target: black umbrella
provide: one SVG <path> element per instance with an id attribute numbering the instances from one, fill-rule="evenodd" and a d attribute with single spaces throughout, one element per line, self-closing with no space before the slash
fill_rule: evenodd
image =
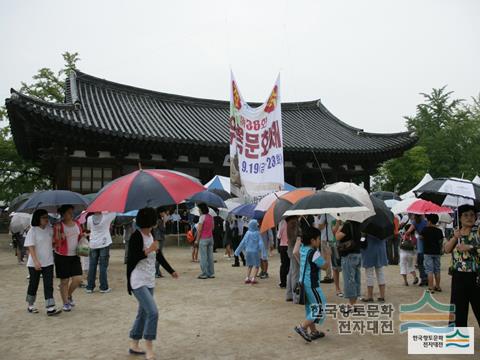
<path id="1" fill-rule="evenodd" d="M 480 206 L 480 185 L 467 180 L 452 178 L 438 178 L 428 182 L 415 191 L 416 196 L 442 206 L 457 207 L 464 204 L 468 204 L 476 206 L 478 209 Z"/>
<path id="2" fill-rule="evenodd" d="M 89 203 L 88 199 L 82 195 L 77 193 L 65 190 L 49 190 L 33 193 L 32 195 L 18 210 L 18 212 L 23 212 L 32 213 L 38 208 L 47 210 L 48 212 L 55 213 L 60 206 L 66 204 L 74 206 L 75 211 L 78 212 L 85 209 Z"/>
<path id="3" fill-rule="evenodd" d="M 11 200 L 8 207 L 8 212 L 13 213 L 11 212 L 16 212 L 20 206 L 28 200 L 32 195 L 32 193 L 24 193 Z"/>
<path id="4" fill-rule="evenodd" d="M 365 233 L 376 237 L 380 239 L 384 239 L 392 235 L 394 231 L 394 226 L 393 222 L 394 218 L 394 215 L 382 200 L 373 196 L 371 196 L 372 203 L 374 207 L 375 215 L 367 219 L 362 223 L 361 227 L 361 231 Z"/>
<path id="5" fill-rule="evenodd" d="M 213 193 L 219 196 L 223 200 L 227 200 L 233 197 L 230 193 L 225 190 L 221 189 L 208 189 L 208 191 Z"/>
<path id="6" fill-rule="evenodd" d="M 387 191 L 376 191 L 378 192 L 373 192 L 371 195 L 376 198 L 383 200 L 383 201 L 392 199 L 400 201 L 402 200 L 399 195 L 393 192 Z"/>
<path id="7" fill-rule="evenodd" d="M 368 211 L 368 208 L 364 206 L 357 200 L 347 195 L 334 192 L 329 192 L 321 190 L 312 195 L 305 197 L 292 206 L 291 206 L 289 210 L 285 212 L 284 216 L 320 215 L 321 214 L 333 214 L 352 213 L 358 211 Z"/>

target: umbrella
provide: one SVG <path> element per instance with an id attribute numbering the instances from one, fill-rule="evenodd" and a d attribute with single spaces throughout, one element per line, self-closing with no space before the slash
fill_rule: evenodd
<path id="1" fill-rule="evenodd" d="M 219 216 L 225 219 L 228 217 L 229 213 L 237 207 L 244 204 L 244 203 L 241 199 L 237 198 L 232 198 L 224 201 L 226 206 L 227 207 L 223 209 L 219 209 Z"/>
<path id="2" fill-rule="evenodd" d="M 305 197 L 314 194 L 313 190 L 299 189 L 286 193 L 288 194 L 283 195 L 272 204 L 267 210 L 264 215 L 260 230 L 262 232 L 264 232 L 271 228 L 275 226 L 281 221 L 282 217 L 287 210 L 294 204 Z"/>
<path id="3" fill-rule="evenodd" d="M 32 214 L 22 213 L 13 213 L 9 216 L 11 216 L 11 220 L 10 222 L 9 229 L 12 234 L 19 233 L 23 233 L 28 226 L 30 227 Z"/>
<path id="4" fill-rule="evenodd" d="M 417 198 L 405 198 L 405 199 L 398 202 L 391 208 L 391 211 L 395 214 L 403 214 L 407 213 L 407 208 L 414 202 L 418 200 Z"/>
<path id="5" fill-rule="evenodd" d="M 21 205 L 25 202 L 31 197 L 32 193 L 24 193 L 20 195 L 11 200 L 8 207 L 8 211 L 11 213 L 16 212 Z"/>
<path id="6" fill-rule="evenodd" d="M 425 214 L 434 214 L 451 213 L 453 212 L 450 208 L 446 207 L 442 207 L 431 202 L 426 200 L 420 199 L 418 199 L 410 205 L 407 210 L 408 213 L 418 214 L 422 215 Z"/>
<path id="7" fill-rule="evenodd" d="M 369 218 L 362 223 L 361 227 L 361 231 L 365 233 L 376 237 L 380 239 L 384 239 L 394 234 L 394 222 L 393 224 L 394 216 L 392 212 L 391 212 L 382 200 L 371 196 L 371 198 L 375 211 L 375 215 Z"/>
<path id="8" fill-rule="evenodd" d="M 478 207 L 480 206 L 480 185 L 476 184 L 471 181 L 455 178 L 437 178 L 425 184 L 415 191 L 415 193 L 418 197 L 433 202 L 438 205 L 457 207 L 464 204 L 469 204 Z"/>
<path id="9" fill-rule="evenodd" d="M 398 203 L 401 201 L 394 199 L 386 199 L 388 200 L 384 200 L 385 205 L 390 209 Z"/>
<path id="10" fill-rule="evenodd" d="M 90 194 L 85 194 L 84 197 L 86 197 L 90 202 L 94 200 L 94 199 L 97 195 L 97 193 L 88 193 Z"/>
<path id="11" fill-rule="evenodd" d="M 207 190 L 217 195 L 224 200 L 224 201 L 229 199 L 233 197 L 231 194 L 226 191 L 222 189 L 211 189 Z"/>
<path id="12" fill-rule="evenodd" d="M 201 192 L 200 192 L 193 195 L 188 199 L 189 201 L 197 203 L 203 203 L 210 207 L 219 208 L 226 208 L 226 205 L 221 197 L 212 192 L 206 190 Z"/>
<path id="13" fill-rule="evenodd" d="M 106 211 L 122 213 L 147 207 L 155 207 L 178 204 L 187 198 L 195 194 L 204 190 L 203 186 L 185 176 L 180 173 L 167 170 L 149 169 L 147 170 L 138 170 L 114 180 L 102 188 L 95 199 L 89 206 L 87 211 L 91 212 L 100 211 Z"/>
<path id="14" fill-rule="evenodd" d="M 278 199 L 283 195 L 284 195 L 289 192 L 287 191 L 278 191 L 267 195 L 260 200 L 256 206 L 255 210 L 257 211 L 266 212 L 271 205 Z"/>
<path id="15" fill-rule="evenodd" d="M 333 184 L 325 186 L 326 191 L 334 192 L 343 194 L 348 195 L 360 202 L 363 205 L 369 209 L 363 212 L 345 213 L 341 214 L 340 219 L 342 220 L 346 220 L 348 219 L 353 221 L 362 222 L 375 214 L 374 208 L 372 202 L 368 193 L 364 188 L 353 183 L 342 182 L 338 182 Z"/>
<path id="16" fill-rule="evenodd" d="M 23 212 L 32 213 L 39 208 L 44 209 L 51 213 L 56 213 L 58 208 L 62 205 L 67 204 L 74 206 L 75 211 L 80 211 L 84 209 L 88 206 L 89 201 L 81 194 L 65 190 L 50 190 L 46 191 L 34 192 L 31 197 L 27 201 L 23 203 L 18 210 L 18 212 Z"/>
<path id="17" fill-rule="evenodd" d="M 408 192 L 401 195 L 400 194 L 401 199 L 414 198 L 415 198 L 415 196 L 414 191 L 415 191 L 422 186 L 428 182 L 434 179 L 432 177 L 429 173 L 426 173 L 419 183 L 409 191 Z"/>
<path id="18" fill-rule="evenodd" d="M 292 206 L 289 210 L 284 213 L 284 216 L 301 216 L 306 215 L 335 214 L 349 214 L 362 211 L 368 211 L 369 209 L 357 200 L 350 196 L 339 193 L 321 190 L 313 194 L 302 199 Z"/>
<path id="19" fill-rule="evenodd" d="M 237 207 L 231 211 L 231 214 L 237 216 L 244 216 L 248 218 L 254 218 L 255 214 L 255 208 L 256 204 L 244 204 Z"/>
<path id="20" fill-rule="evenodd" d="M 194 207 L 190 212 L 190 214 L 197 216 L 200 216 L 200 209 L 198 207 Z M 218 215 L 213 209 L 209 208 L 209 215 L 211 215 L 213 217 L 219 216 Z"/>
<path id="21" fill-rule="evenodd" d="M 388 191 L 376 191 L 378 192 L 373 192 L 371 195 L 379 199 L 384 200 L 393 199 L 401 201 L 400 200 L 402 199 L 396 193 Z"/>
<path id="22" fill-rule="evenodd" d="M 201 183 L 201 181 L 197 178 L 193 176 L 186 174 L 182 172 L 171 170 L 166 170 L 169 171 L 171 173 L 173 173 L 186 178 L 194 182 L 203 186 Z"/>
<path id="23" fill-rule="evenodd" d="M 210 181 L 205 184 L 205 187 L 210 190 L 211 189 L 220 189 L 224 190 L 229 193 L 230 193 L 230 178 L 228 177 L 216 175 Z"/>
<path id="24" fill-rule="evenodd" d="M 471 181 L 474 183 L 480 185 L 480 176 L 476 175 L 474 179 Z"/>
<path id="25" fill-rule="evenodd" d="M 298 189 L 292 185 L 289 184 L 285 182 L 284 185 L 284 190 L 287 191 L 292 191 Z"/>

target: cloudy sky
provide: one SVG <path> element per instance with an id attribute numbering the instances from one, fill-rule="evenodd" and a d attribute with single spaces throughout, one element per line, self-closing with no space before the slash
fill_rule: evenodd
<path id="1" fill-rule="evenodd" d="M 114 81 L 165 92 L 216 99 L 228 99 L 230 68 L 234 71 L 243 96 L 249 101 L 264 101 L 279 71 L 281 75 L 282 102 L 321 99 L 330 111 L 349 124 L 374 132 L 392 132 L 405 130 L 403 116 L 414 114 L 416 105 L 421 101 L 420 92 L 429 92 L 431 88 L 446 85 L 459 97 L 468 99 L 480 93 L 480 0 L 334 0 L 254 0 L 98 1 L 28 1 L 0 0 L 0 32 L 2 39 L 2 54 L 0 58 L 0 98 L 8 98 L 10 87 L 18 88 L 21 81 L 27 81 L 41 67 L 62 68 L 61 52 L 79 51 L 81 59 L 78 67 L 84 72 Z"/>

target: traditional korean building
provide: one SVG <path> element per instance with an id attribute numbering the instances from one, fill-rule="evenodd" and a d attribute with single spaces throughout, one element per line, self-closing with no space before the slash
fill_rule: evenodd
<path id="1" fill-rule="evenodd" d="M 137 169 L 140 162 L 143 168 L 165 168 L 178 170 L 199 178 L 205 182 L 216 174 L 229 176 L 229 102 L 168 94 L 120 84 L 76 71 L 66 81 L 66 98 L 63 104 L 50 103 L 20 93 L 12 89 L 10 98 L 5 99 L 14 140 L 19 154 L 26 159 L 39 160 L 43 172 L 52 177 L 56 188 L 88 193 L 97 191 L 108 181 Z M 414 145 L 417 139 L 409 132 L 386 134 L 369 133 L 346 124 L 329 112 L 320 100 L 282 104 L 283 133 L 285 166 L 285 181 L 297 186 L 312 186 L 321 187 L 325 182 L 344 181 L 364 181 L 368 187 L 369 177 L 383 161 L 399 156 Z"/>

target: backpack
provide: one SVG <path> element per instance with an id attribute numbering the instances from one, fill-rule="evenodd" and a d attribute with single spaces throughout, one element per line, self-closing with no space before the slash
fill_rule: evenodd
<path id="1" fill-rule="evenodd" d="M 187 240 L 189 243 L 193 243 L 195 241 L 196 235 L 196 231 L 193 230 L 195 230 L 194 228 L 187 231 L 186 236 Z"/>

